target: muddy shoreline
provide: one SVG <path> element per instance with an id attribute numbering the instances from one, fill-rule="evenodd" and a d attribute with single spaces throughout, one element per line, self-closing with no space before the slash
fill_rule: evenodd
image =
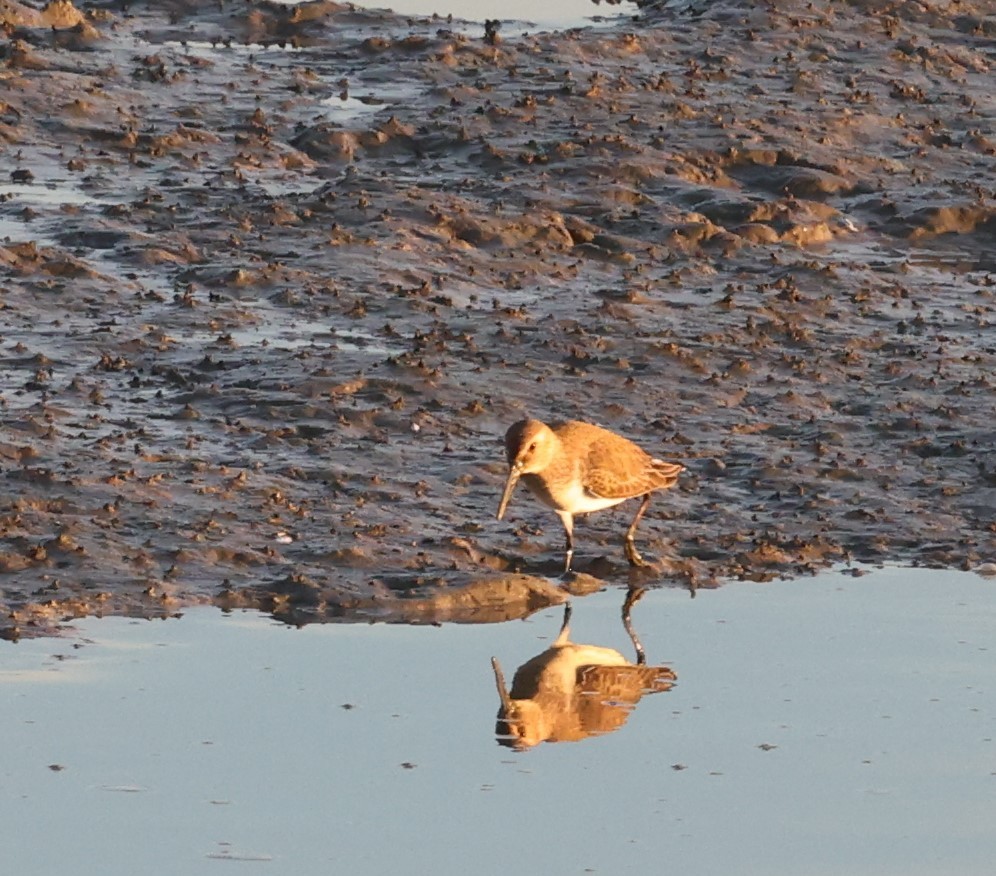
<path id="1" fill-rule="evenodd" d="M 265 3 L 91 3 L 85 13 L 62 1 L 42 9 L 0 0 L 0 199 L 0 634 L 10 637 L 43 631 L 64 617 L 97 613 L 158 614 L 202 602 L 259 607 L 289 619 L 494 620 L 523 614 L 564 597 L 547 578 L 559 571 L 561 534 L 556 517 L 521 495 L 502 524 L 493 519 L 504 469 L 500 436 L 520 416 L 592 419 L 689 468 L 679 487 L 654 502 L 641 529 L 641 549 L 659 562 L 638 584 L 712 587 L 719 579 L 793 574 L 848 560 L 973 568 L 996 559 L 996 110 L 992 94 L 996 21 L 989 4 L 727 2 L 648 8 L 610 28 L 506 37 L 491 46 L 479 25 L 403 18 L 320 1 L 291 9 Z M 577 589 L 632 580 L 619 548 L 628 507 L 579 521 Z"/>

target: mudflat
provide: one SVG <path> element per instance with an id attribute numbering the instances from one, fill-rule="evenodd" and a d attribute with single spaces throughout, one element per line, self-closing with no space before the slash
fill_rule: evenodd
<path id="1" fill-rule="evenodd" d="M 503 523 L 494 519 L 505 471 L 501 436 L 522 417 L 594 421 L 687 468 L 678 486 L 655 500 L 640 530 L 641 551 L 657 563 L 638 584 L 710 585 L 721 578 L 795 573 L 850 559 L 975 568 L 996 560 L 996 19 L 990 3 L 718 2 L 651 5 L 607 28 L 502 36 L 475 24 L 394 16 L 333 3 L 155 2 L 26 5 L 0 1 L 0 362 L 0 631 L 8 638 L 43 631 L 62 617 L 93 613 L 159 614 L 197 602 L 260 607 L 287 619 L 497 620 L 560 600 L 561 530 L 553 515 L 520 495 Z M 578 588 L 631 580 L 620 543 L 633 507 L 578 521 Z"/>

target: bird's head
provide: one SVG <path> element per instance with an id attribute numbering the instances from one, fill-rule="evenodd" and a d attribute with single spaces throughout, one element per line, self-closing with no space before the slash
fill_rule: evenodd
<path id="1" fill-rule="evenodd" d="M 517 483 L 521 475 L 539 472 L 546 468 L 556 452 L 558 440 L 553 431 L 545 424 L 537 420 L 526 419 L 513 424 L 508 430 L 505 437 L 506 452 L 509 465 L 509 472 L 497 515 L 498 520 L 502 518 Z"/>
<path id="2" fill-rule="evenodd" d="M 545 738 L 546 725 L 542 711 L 538 704 L 529 699 L 519 700 L 512 699 L 506 688 L 503 674 L 497 659 L 492 657 L 492 666 L 501 703 L 497 716 L 495 733 L 499 744 L 521 750 L 535 746 Z"/>

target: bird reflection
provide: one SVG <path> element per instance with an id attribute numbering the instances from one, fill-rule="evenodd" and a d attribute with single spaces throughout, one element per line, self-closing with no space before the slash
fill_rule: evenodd
<path id="1" fill-rule="evenodd" d="M 507 690 L 502 670 L 496 658 L 491 658 L 501 705 L 497 716 L 496 733 L 501 744 L 520 749 L 530 748 L 543 741 L 554 742 L 574 741 L 614 731 L 621 727 L 644 694 L 666 691 L 672 687 L 677 675 L 667 666 L 647 666 L 643 647 L 632 626 L 629 611 L 644 592 L 640 589 L 629 591 L 622 610 L 623 623 L 636 652 L 636 663 L 631 662 L 615 649 L 569 642 L 570 604 L 566 605 L 560 633 L 550 648 L 526 662 L 515 673 L 511 689 Z"/>

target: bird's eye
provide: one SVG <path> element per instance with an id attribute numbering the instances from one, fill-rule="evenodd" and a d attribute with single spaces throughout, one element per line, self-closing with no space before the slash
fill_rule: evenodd
<path id="1" fill-rule="evenodd" d="M 536 448 L 536 442 L 532 442 L 529 446 L 528 450 L 533 452 Z"/>

